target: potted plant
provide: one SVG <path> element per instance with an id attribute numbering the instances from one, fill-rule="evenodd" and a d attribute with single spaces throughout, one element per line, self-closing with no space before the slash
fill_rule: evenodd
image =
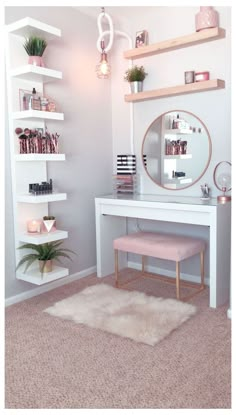
<path id="1" fill-rule="evenodd" d="M 55 232 L 56 228 L 56 225 L 55 227 L 56 223 L 55 216 L 49 215 L 51 216 L 43 216 L 43 223 L 45 228 L 47 232 L 53 231 L 54 230 Z"/>
<path id="2" fill-rule="evenodd" d="M 143 88 L 143 82 L 146 77 L 149 74 L 147 73 L 146 73 L 144 68 L 145 67 L 136 65 L 131 68 L 128 69 L 125 73 L 124 80 L 128 81 L 130 83 L 131 91 L 132 93 L 141 92 Z"/>
<path id="3" fill-rule="evenodd" d="M 67 252 L 75 253 L 69 249 L 61 248 L 62 241 L 53 241 L 55 242 L 46 243 L 38 245 L 27 243 L 19 247 L 18 249 L 30 249 L 35 252 L 29 253 L 22 257 L 17 266 L 16 270 L 22 265 L 26 263 L 24 272 L 26 272 L 30 265 L 37 261 L 39 262 L 39 269 L 41 274 L 51 272 L 52 270 L 52 260 L 60 261 L 59 257 L 65 257 L 71 259 Z"/>
<path id="4" fill-rule="evenodd" d="M 35 36 L 31 36 L 25 40 L 25 43 L 23 44 L 24 48 L 29 56 L 29 58 L 28 63 L 34 65 L 43 67 L 45 66 L 42 57 L 45 50 L 47 46 L 47 43 L 45 39 Z"/>

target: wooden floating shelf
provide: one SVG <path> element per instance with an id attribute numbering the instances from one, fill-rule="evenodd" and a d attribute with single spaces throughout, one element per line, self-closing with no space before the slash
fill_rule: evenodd
<path id="1" fill-rule="evenodd" d="M 61 120 L 60 121 L 64 120 L 64 114 L 62 113 L 52 112 L 46 111 L 31 110 L 27 110 L 23 111 L 13 112 L 13 119 L 29 119 L 33 120 L 42 119 Z"/>
<path id="2" fill-rule="evenodd" d="M 35 36 L 42 37 L 48 40 L 55 36 L 60 37 L 61 35 L 61 30 L 56 28 L 52 26 L 41 22 L 35 19 L 28 17 L 27 17 L 8 25 L 7 27 L 7 31 L 15 35 L 21 36 L 26 38 L 32 35 Z"/>
<path id="3" fill-rule="evenodd" d="M 181 85 L 154 90 L 125 95 L 125 102 L 136 102 L 167 97 L 180 95 L 207 91 L 220 89 L 225 88 L 225 80 L 216 79 L 215 80 L 211 80 Z"/>
<path id="4" fill-rule="evenodd" d="M 225 37 L 225 29 L 221 28 L 210 28 L 212 29 L 207 29 L 187 35 L 172 39 L 167 40 L 153 44 L 141 47 L 142 48 L 135 48 L 124 52 L 124 58 L 129 59 L 138 59 L 144 57 L 150 56 L 175 50 L 178 49 L 200 44 L 203 43 L 223 38 Z"/>
<path id="5" fill-rule="evenodd" d="M 27 194 L 17 195 L 16 201 L 18 202 L 27 203 L 46 203 L 50 202 L 66 200 L 67 198 L 67 194 L 65 193 L 51 193 L 53 194 L 39 195 L 33 195 Z"/>
<path id="6" fill-rule="evenodd" d="M 18 240 L 25 243 L 31 243 L 37 245 L 43 244 L 68 238 L 68 232 L 66 231 L 56 230 L 51 232 L 45 233 L 29 233 L 25 232 L 21 234 L 19 234 Z"/>
<path id="7" fill-rule="evenodd" d="M 22 280 L 38 285 L 42 285 L 53 281 L 69 275 L 69 270 L 65 268 L 56 266 L 54 264 L 52 272 L 46 273 L 41 274 L 38 268 L 33 269 L 29 270 L 25 273 L 22 271 L 18 271 L 16 274 L 17 279 Z"/>
<path id="8" fill-rule="evenodd" d="M 31 161 L 64 161 L 65 159 L 65 154 L 39 154 L 34 153 L 30 154 L 21 154 L 15 155 L 15 160 L 20 162 Z"/>
<path id="9" fill-rule="evenodd" d="M 34 82 L 34 81 L 39 82 L 43 82 L 43 83 L 62 79 L 62 72 L 46 68 L 33 65 L 24 65 L 26 66 L 18 67 L 11 71 L 11 77 L 19 78 L 22 79 Z"/>

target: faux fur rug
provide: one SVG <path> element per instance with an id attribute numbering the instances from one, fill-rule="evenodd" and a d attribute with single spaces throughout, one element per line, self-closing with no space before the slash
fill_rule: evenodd
<path id="1" fill-rule="evenodd" d="M 127 291 L 104 284 L 97 284 L 86 288 L 82 291 L 74 295 L 56 303 L 44 311 L 53 316 L 71 320 L 77 323 L 81 323 L 93 328 L 95 328 L 124 337 L 129 338 L 137 342 L 141 342 L 152 346 L 156 344 L 193 315 L 196 311 L 195 306 L 172 299 L 166 299 L 149 296 L 144 293 L 136 291 Z"/>

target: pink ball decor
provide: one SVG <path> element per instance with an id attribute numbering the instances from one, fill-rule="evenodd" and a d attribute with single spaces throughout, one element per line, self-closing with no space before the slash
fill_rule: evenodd
<path id="1" fill-rule="evenodd" d="M 214 10 L 212 6 L 203 6 L 205 7 L 200 7 L 200 11 L 196 14 L 195 19 L 196 32 L 206 29 L 217 27 L 219 26 L 219 21 L 218 12 Z"/>

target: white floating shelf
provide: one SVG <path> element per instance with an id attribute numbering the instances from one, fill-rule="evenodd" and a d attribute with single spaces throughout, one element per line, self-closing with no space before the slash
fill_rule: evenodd
<path id="1" fill-rule="evenodd" d="M 15 160 L 20 162 L 29 161 L 64 161 L 65 159 L 65 154 L 39 154 L 34 153 L 30 154 L 21 154 L 15 155 Z"/>
<path id="2" fill-rule="evenodd" d="M 43 83 L 53 81 L 58 79 L 62 79 L 62 72 L 61 72 L 43 67 L 41 67 L 33 65 L 24 65 L 26 66 L 19 67 L 11 71 L 11 77 L 14 77 L 30 81 L 41 82 Z"/>
<path id="3" fill-rule="evenodd" d="M 67 194 L 65 193 L 52 193 L 54 194 L 40 195 L 36 195 L 36 196 L 28 194 L 17 195 L 16 201 L 18 202 L 27 203 L 44 203 L 58 201 L 66 200 L 67 198 Z"/>
<path id="4" fill-rule="evenodd" d="M 64 239 L 68 238 L 68 232 L 66 231 L 57 230 L 47 233 L 40 233 L 42 234 L 36 233 L 26 233 L 28 232 L 23 233 L 18 236 L 19 241 L 27 243 L 31 243 L 37 245 Z"/>
<path id="5" fill-rule="evenodd" d="M 64 114 L 62 113 L 53 112 L 45 111 L 29 110 L 25 110 L 27 111 L 22 111 L 14 112 L 13 115 L 13 119 L 29 119 L 33 120 L 42 119 L 61 120 L 64 120 Z"/>
<path id="6" fill-rule="evenodd" d="M 167 184 L 185 184 L 192 183 L 192 178 L 180 177 L 179 178 L 175 177 L 175 178 L 167 180 L 166 183 Z"/>
<path id="7" fill-rule="evenodd" d="M 192 158 L 192 154 L 181 154 L 179 155 L 165 155 L 164 158 L 167 159 L 190 159 Z"/>
<path id="8" fill-rule="evenodd" d="M 16 275 L 17 279 L 22 280 L 38 285 L 42 285 L 53 281 L 69 275 L 69 270 L 66 268 L 60 267 L 53 265 L 53 270 L 50 272 L 41 274 L 38 268 L 36 268 L 29 270 L 25 273 L 22 271 L 17 271 Z M 24 270 L 24 265 L 23 268 Z"/>
<path id="9" fill-rule="evenodd" d="M 165 134 L 172 134 L 170 135 L 174 134 L 172 135 L 179 134 L 191 134 L 193 133 L 192 129 L 167 129 L 166 131 L 165 129 Z"/>
<path id="10" fill-rule="evenodd" d="M 28 17 L 27 17 L 8 25 L 6 30 L 10 33 L 20 36 L 24 37 L 28 37 L 32 35 L 36 36 L 43 37 L 47 40 L 50 39 L 55 36 L 60 37 L 61 35 L 61 30 L 50 25 L 41 22 L 35 19 Z"/>

